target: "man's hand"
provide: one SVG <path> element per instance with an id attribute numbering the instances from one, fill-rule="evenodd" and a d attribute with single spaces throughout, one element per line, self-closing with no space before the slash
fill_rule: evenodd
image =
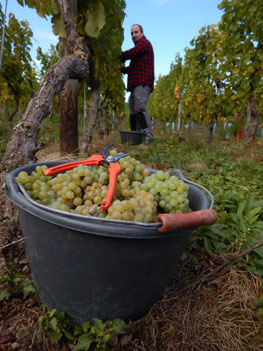
<path id="1" fill-rule="evenodd" d="M 123 63 L 125 63 L 125 59 L 124 59 L 122 54 L 119 58 L 119 60 Z M 123 55 L 123 52 L 122 53 Z"/>

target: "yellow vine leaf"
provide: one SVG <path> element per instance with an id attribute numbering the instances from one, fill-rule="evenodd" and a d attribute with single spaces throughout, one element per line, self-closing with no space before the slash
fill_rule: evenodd
<path id="1" fill-rule="evenodd" d="M 80 56 L 81 58 L 83 55 L 80 51 L 76 50 L 75 50 L 74 53 L 75 54 Z"/>

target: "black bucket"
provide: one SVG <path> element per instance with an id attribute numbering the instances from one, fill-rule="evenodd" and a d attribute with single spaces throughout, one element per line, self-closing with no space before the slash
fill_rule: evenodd
<path id="1" fill-rule="evenodd" d="M 127 143 L 133 145 L 137 145 L 141 144 L 144 139 L 144 133 L 139 131 L 130 131 L 122 130 L 121 132 L 120 130 L 121 142 L 122 144 L 126 144 Z"/>
<path id="2" fill-rule="evenodd" d="M 16 169 L 7 175 L 4 188 L 6 196 L 17 205 L 23 234 L 25 238 L 25 245 L 34 281 L 42 302 L 50 309 L 56 309 L 57 313 L 65 312 L 74 323 L 81 325 L 95 317 L 104 320 L 111 320 L 116 318 L 136 320 L 147 312 L 152 305 L 161 297 L 170 280 L 195 228 L 191 227 L 169 232 L 161 233 L 157 230 L 158 223 L 147 224 L 96 218 L 63 212 L 38 204 L 21 191 L 15 179 L 20 171 L 32 172 L 39 165 L 45 164 L 51 167 L 65 162 L 47 162 L 24 166 Z M 189 187 L 190 208 L 194 211 L 210 208 L 210 201 L 204 192 L 190 182 Z"/>

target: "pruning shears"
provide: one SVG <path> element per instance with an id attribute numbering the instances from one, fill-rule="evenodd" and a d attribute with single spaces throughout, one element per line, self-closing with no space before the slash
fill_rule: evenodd
<path id="1" fill-rule="evenodd" d="M 85 160 L 77 161 L 66 163 L 46 169 L 44 173 L 47 176 L 52 176 L 66 171 L 74 168 L 80 165 L 85 165 L 89 166 L 93 165 L 100 166 L 98 165 L 108 166 L 109 178 L 109 183 L 107 195 L 101 205 L 101 209 L 106 210 L 110 207 L 112 201 L 116 185 L 117 176 L 121 173 L 121 167 L 117 161 L 122 158 L 133 154 L 129 153 L 122 153 L 112 156 L 108 154 L 110 147 L 114 144 L 109 144 L 104 150 L 102 155 L 98 154 L 93 155 L 89 158 Z"/>

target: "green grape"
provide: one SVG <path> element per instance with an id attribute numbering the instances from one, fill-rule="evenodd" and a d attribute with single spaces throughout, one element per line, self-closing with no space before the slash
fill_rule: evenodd
<path id="1" fill-rule="evenodd" d="M 47 192 L 45 190 L 41 190 L 38 195 L 38 197 L 41 201 L 42 200 L 46 198 L 47 198 Z"/>
<path id="2" fill-rule="evenodd" d="M 48 190 L 47 195 L 49 199 L 55 199 L 56 195 L 55 191 L 53 190 Z"/>
<path id="3" fill-rule="evenodd" d="M 36 180 L 41 178 L 39 177 L 41 176 L 40 173 L 39 173 L 35 171 L 34 170 L 31 174 L 31 176 L 34 177 L 32 178 Z"/>
<path id="4" fill-rule="evenodd" d="M 111 218 L 114 219 L 118 219 L 118 220 L 122 219 L 122 217 L 121 213 L 115 210 L 112 215 Z"/>
<path id="5" fill-rule="evenodd" d="M 74 192 L 70 190 L 66 192 L 65 197 L 65 198 L 70 199 L 74 199 Z"/>
<path id="6" fill-rule="evenodd" d="M 90 207 L 88 206 L 84 206 L 86 207 L 82 210 L 82 214 L 85 215 L 90 215 Z"/>
<path id="7" fill-rule="evenodd" d="M 24 184 L 24 188 L 27 190 L 31 190 L 33 185 L 32 181 L 30 181 Z"/>
<path id="8" fill-rule="evenodd" d="M 134 217 L 134 221 L 139 222 L 143 222 L 144 217 L 142 213 L 140 212 L 141 213 L 136 213 Z"/>
<path id="9" fill-rule="evenodd" d="M 16 180 L 22 184 L 24 184 L 30 181 L 30 178 L 27 172 L 25 171 L 21 171 L 16 178 Z"/>
<path id="10" fill-rule="evenodd" d="M 126 210 L 126 212 L 125 210 L 122 214 L 122 219 L 124 220 L 128 220 L 126 221 L 132 220 L 133 216 L 132 217 L 132 212 Z"/>
<path id="11" fill-rule="evenodd" d="M 42 204 L 45 205 L 49 205 L 51 201 L 50 200 L 49 198 L 45 198 L 42 200 Z"/>

